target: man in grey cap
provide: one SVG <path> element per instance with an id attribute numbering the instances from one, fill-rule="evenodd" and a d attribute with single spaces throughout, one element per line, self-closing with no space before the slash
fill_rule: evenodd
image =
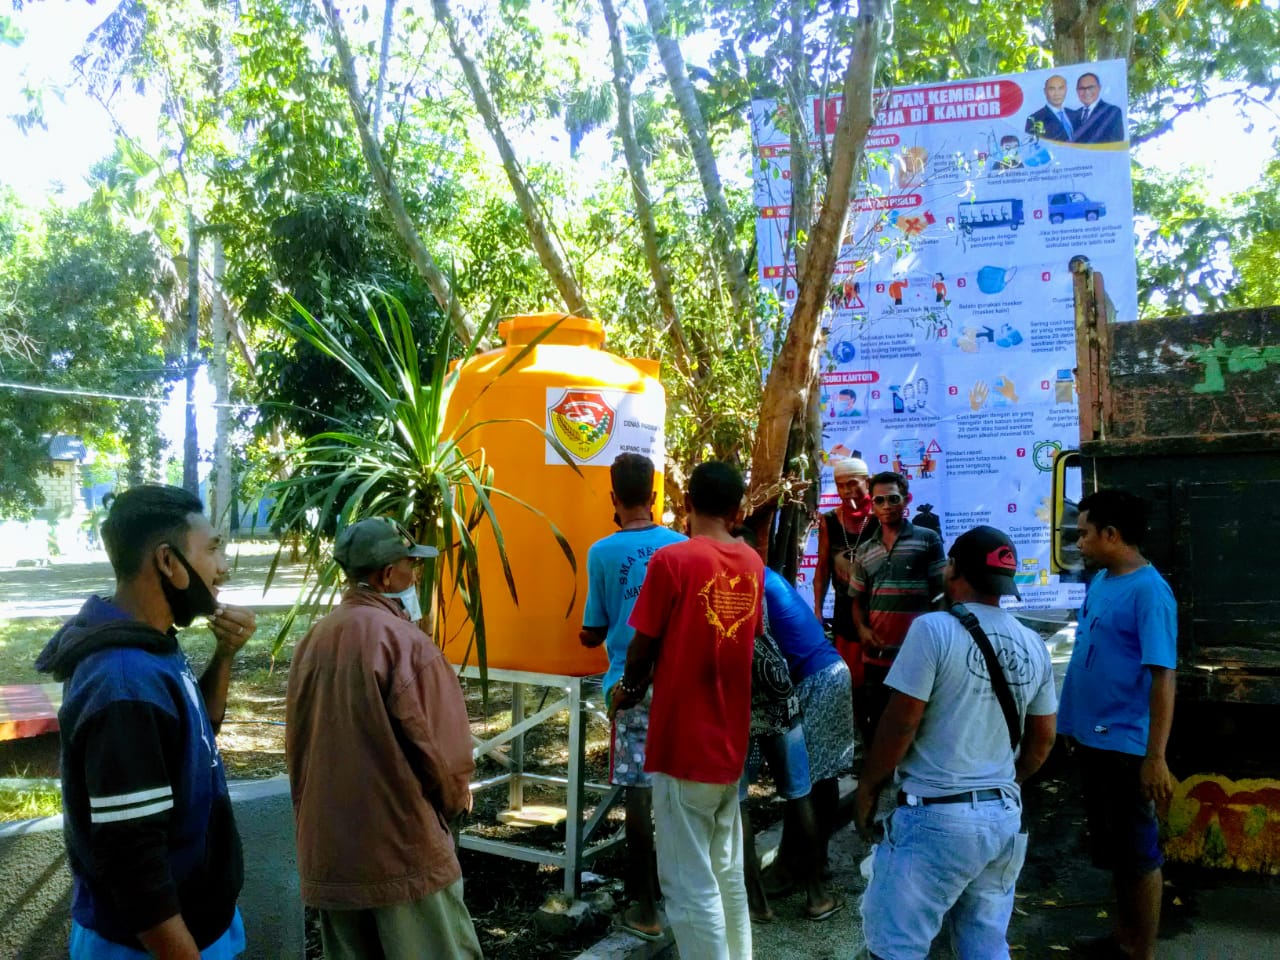
<path id="1" fill-rule="evenodd" d="M 1055 741 L 1056 699 L 1050 658 L 1041 639 L 999 606 L 1002 594 L 1016 597 L 1017 550 L 1005 534 L 992 526 L 978 526 L 961 535 L 952 545 L 944 575 L 950 611 L 924 614 L 913 621 L 885 681 L 892 694 L 879 723 L 854 800 L 854 821 L 861 834 L 869 839 L 881 790 L 893 778 L 893 807 L 885 822 L 885 841 L 875 848 L 871 880 L 861 905 L 867 950 L 873 958 L 925 957 L 946 920 L 951 931 L 953 951 L 960 957 L 1008 957 L 1006 934 L 1014 903 L 1014 887 L 1026 855 L 1027 834 L 1021 830 L 1021 784 L 1041 766 Z"/>
<path id="2" fill-rule="evenodd" d="M 324 954 L 330 960 L 382 957 L 395 960 L 425 957 L 478 958 L 482 952 L 462 896 L 462 877 L 449 824 L 471 808 L 469 782 L 474 769 L 467 711 L 457 678 L 436 645 L 413 623 L 400 598 L 416 584 L 418 560 L 438 555 L 434 548 L 417 544 L 400 524 L 386 518 L 368 518 L 344 528 L 335 545 L 335 558 L 347 576 L 348 587 L 338 608 L 315 623 L 293 654 L 287 693 L 286 755 L 294 808 L 302 900 L 319 911 Z"/>

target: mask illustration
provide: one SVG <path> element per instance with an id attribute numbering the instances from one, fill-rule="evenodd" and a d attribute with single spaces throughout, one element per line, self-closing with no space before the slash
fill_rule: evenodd
<path id="1" fill-rule="evenodd" d="M 1001 292 L 1013 278 L 1016 273 L 1016 268 L 1007 269 L 989 265 L 981 268 L 977 274 L 978 286 L 983 293 L 990 294 L 996 294 Z"/>

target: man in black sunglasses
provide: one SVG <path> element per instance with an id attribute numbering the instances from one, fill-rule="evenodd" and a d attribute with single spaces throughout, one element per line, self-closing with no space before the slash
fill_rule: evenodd
<path id="1" fill-rule="evenodd" d="M 935 599 L 942 595 L 945 559 L 941 537 L 934 531 L 914 525 L 905 518 L 910 498 L 907 479 L 895 472 L 881 472 L 871 478 L 869 488 L 878 530 L 856 550 L 850 587 L 853 595 L 853 617 L 863 655 L 863 682 L 854 695 L 854 714 L 864 741 L 868 745 L 889 697 L 884 681 L 913 620 L 934 607 Z"/>

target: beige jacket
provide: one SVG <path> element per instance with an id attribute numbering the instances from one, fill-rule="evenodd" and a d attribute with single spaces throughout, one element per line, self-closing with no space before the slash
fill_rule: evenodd
<path id="1" fill-rule="evenodd" d="M 467 712 L 457 677 L 429 638 L 406 618 L 398 602 L 355 586 L 334 611 L 317 622 L 299 644 L 292 659 L 287 694 L 286 754 L 294 809 L 302 899 L 307 905 L 327 909 L 363 909 L 412 902 L 444 888 L 462 875 L 447 822 L 469 807 L 469 781 L 474 769 Z"/>

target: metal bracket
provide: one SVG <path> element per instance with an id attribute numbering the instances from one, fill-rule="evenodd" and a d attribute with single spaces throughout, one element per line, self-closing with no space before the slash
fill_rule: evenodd
<path id="1" fill-rule="evenodd" d="M 485 739 L 473 736 L 473 758 L 490 757 L 500 764 L 506 772 L 470 784 L 473 795 L 502 784 L 508 787 L 508 810 L 518 811 L 523 808 L 525 783 L 544 783 L 566 788 L 565 842 L 563 852 L 507 841 L 494 840 L 462 832 L 458 844 L 467 849 L 558 867 L 564 871 L 564 891 L 575 898 L 580 894 L 583 867 L 592 859 L 625 838 L 621 829 L 608 839 L 590 846 L 590 841 L 604 823 L 610 810 L 622 795 L 622 788 L 585 780 L 586 723 L 589 714 L 600 713 L 583 694 L 583 687 L 591 678 L 488 669 L 488 680 L 512 684 L 512 721 L 510 727 L 494 737 Z M 569 715 L 567 776 L 527 773 L 524 768 L 524 736 L 535 728 L 567 710 Z M 525 716 L 525 686 L 543 687 L 561 691 L 564 695 L 531 716 Z M 603 795 L 589 819 L 584 822 L 585 794 L 587 790 Z M 465 667 L 458 672 L 461 677 L 480 678 L 478 667 Z"/>

